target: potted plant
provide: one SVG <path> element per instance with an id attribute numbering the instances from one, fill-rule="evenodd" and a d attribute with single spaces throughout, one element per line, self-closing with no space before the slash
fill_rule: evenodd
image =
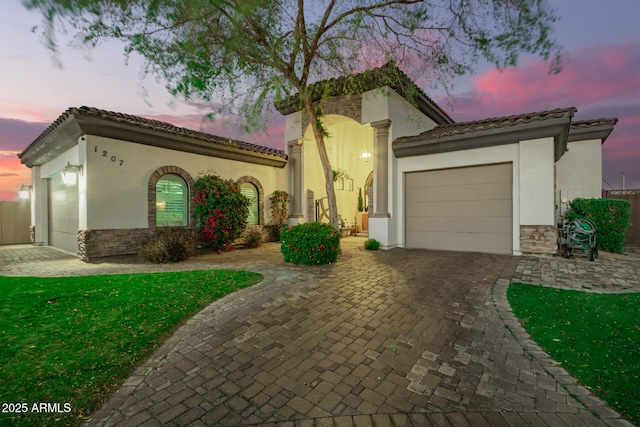
<path id="1" fill-rule="evenodd" d="M 365 207 L 362 189 L 363 188 L 359 187 L 358 194 L 358 198 L 356 220 L 357 224 L 359 224 L 360 231 L 364 232 L 368 230 L 368 215 L 365 211 Z"/>

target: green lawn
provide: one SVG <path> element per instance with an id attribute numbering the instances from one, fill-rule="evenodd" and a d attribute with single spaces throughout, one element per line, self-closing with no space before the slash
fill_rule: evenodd
<path id="1" fill-rule="evenodd" d="M 570 373 L 631 422 L 640 424 L 640 294 L 597 294 L 578 291 L 563 290 L 517 283 L 512 283 L 508 288 L 507 297 L 515 314 L 532 338 Z"/>
<path id="2" fill-rule="evenodd" d="M 33 404 L 41 402 L 59 403 L 63 412 L 65 403 L 71 403 L 71 413 L 41 414 L 0 414 L 0 425 L 78 425 L 141 363 L 186 320 L 218 298 L 242 288 L 253 285 L 263 280 L 260 274 L 240 271 L 190 271 L 170 273 L 49 278 L 21 277 L 0 277 L 0 403 L 26 403 L 30 412 Z"/>

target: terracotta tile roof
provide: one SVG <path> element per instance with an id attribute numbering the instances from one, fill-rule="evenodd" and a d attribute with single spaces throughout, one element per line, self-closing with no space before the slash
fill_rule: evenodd
<path id="1" fill-rule="evenodd" d="M 314 103 L 324 97 L 338 96 L 348 93 L 355 94 L 354 92 L 360 94 L 380 87 L 389 86 L 405 99 L 411 102 L 410 96 L 414 96 L 414 100 L 420 108 L 423 103 L 434 113 L 439 116 L 440 122 L 453 123 L 454 121 L 435 101 L 428 96 L 401 70 L 391 61 L 382 66 L 350 76 L 344 76 L 320 81 L 309 86 Z M 276 108 L 280 113 L 285 115 L 303 109 L 300 105 L 298 93 L 276 103 Z"/>
<path id="2" fill-rule="evenodd" d="M 169 123 L 137 116 L 94 108 L 83 106 L 78 108 L 74 107 L 69 108 L 62 114 L 25 149 L 18 157 L 22 158 L 27 152 L 37 145 L 69 118 L 81 116 L 97 118 L 118 123 L 122 123 L 153 130 L 173 135 L 191 138 L 204 142 L 218 145 L 231 146 L 241 150 L 287 158 L 284 151 L 229 138 L 225 138 L 198 131 L 176 126 Z"/>
<path id="3" fill-rule="evenodd" d="M 593 127 L 608 126 L 615 126 L 619 120 L 616 118 L 601 118 L 599 119 L 588 120 L 580 121 L 576 121 L 571 123 L 571 129 L 584 129 Z"/>
<path id="4" fill-rule="evenodd" d="M 439 125 L 418 135 L 397 138 L 394 142 L 394 145 L 418 141 L 422 141 L 469 134 L 488 130 L 508 127 L 556 118 L 572 117 L 577 110 L 574 106 L 569 108 L 564 108 L 524 114 L 501 117 L 490 118 L 482 120 Z"/>

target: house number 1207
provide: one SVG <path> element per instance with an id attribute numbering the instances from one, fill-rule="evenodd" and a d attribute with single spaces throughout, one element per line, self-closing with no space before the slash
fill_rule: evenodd
<path id="1" fill-rule="evenodd" d="M 122 164 L 123 166 L 124 160 L 119 160 L 113 155 L 109 157 L 108 154 L 107 150 L 98 150 L 98 146 L 94 146 L 94 152 L 98 153 L 102 153 L 102 157 L 109 158 L 113 163 L 117 163 L 121 166 Z"/>

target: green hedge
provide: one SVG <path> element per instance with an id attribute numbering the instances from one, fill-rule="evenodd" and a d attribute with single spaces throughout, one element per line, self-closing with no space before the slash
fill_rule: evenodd
<path id="1" fill-rule="evenodd" d="M 281 252 L 284 256 L 284 260 L 291 263 L 309 265 L 328 264 L 336 261 L 340 253 L 340 232 L 334 228 L 327 224 L 318 223 L 317 222 L 300 224 L 294 227 L 284 228 L 280 234 L 281 248 Z"/>
<path id="2" fill-rule="evenodd" d="M 595 224 L 597 228 L 597 234 L 596 236 L 598 249 L 616 253 L 623 253 L 626 231 L 629 226 L 631 211 L 631 204 L 628 200 L 614 199 L 578 199 L 573 200 L 570 204 L 570 208 L 566 214 L 566 219 L 573 220 L 579 218 L 586 218 L 592 220 Z"/>

